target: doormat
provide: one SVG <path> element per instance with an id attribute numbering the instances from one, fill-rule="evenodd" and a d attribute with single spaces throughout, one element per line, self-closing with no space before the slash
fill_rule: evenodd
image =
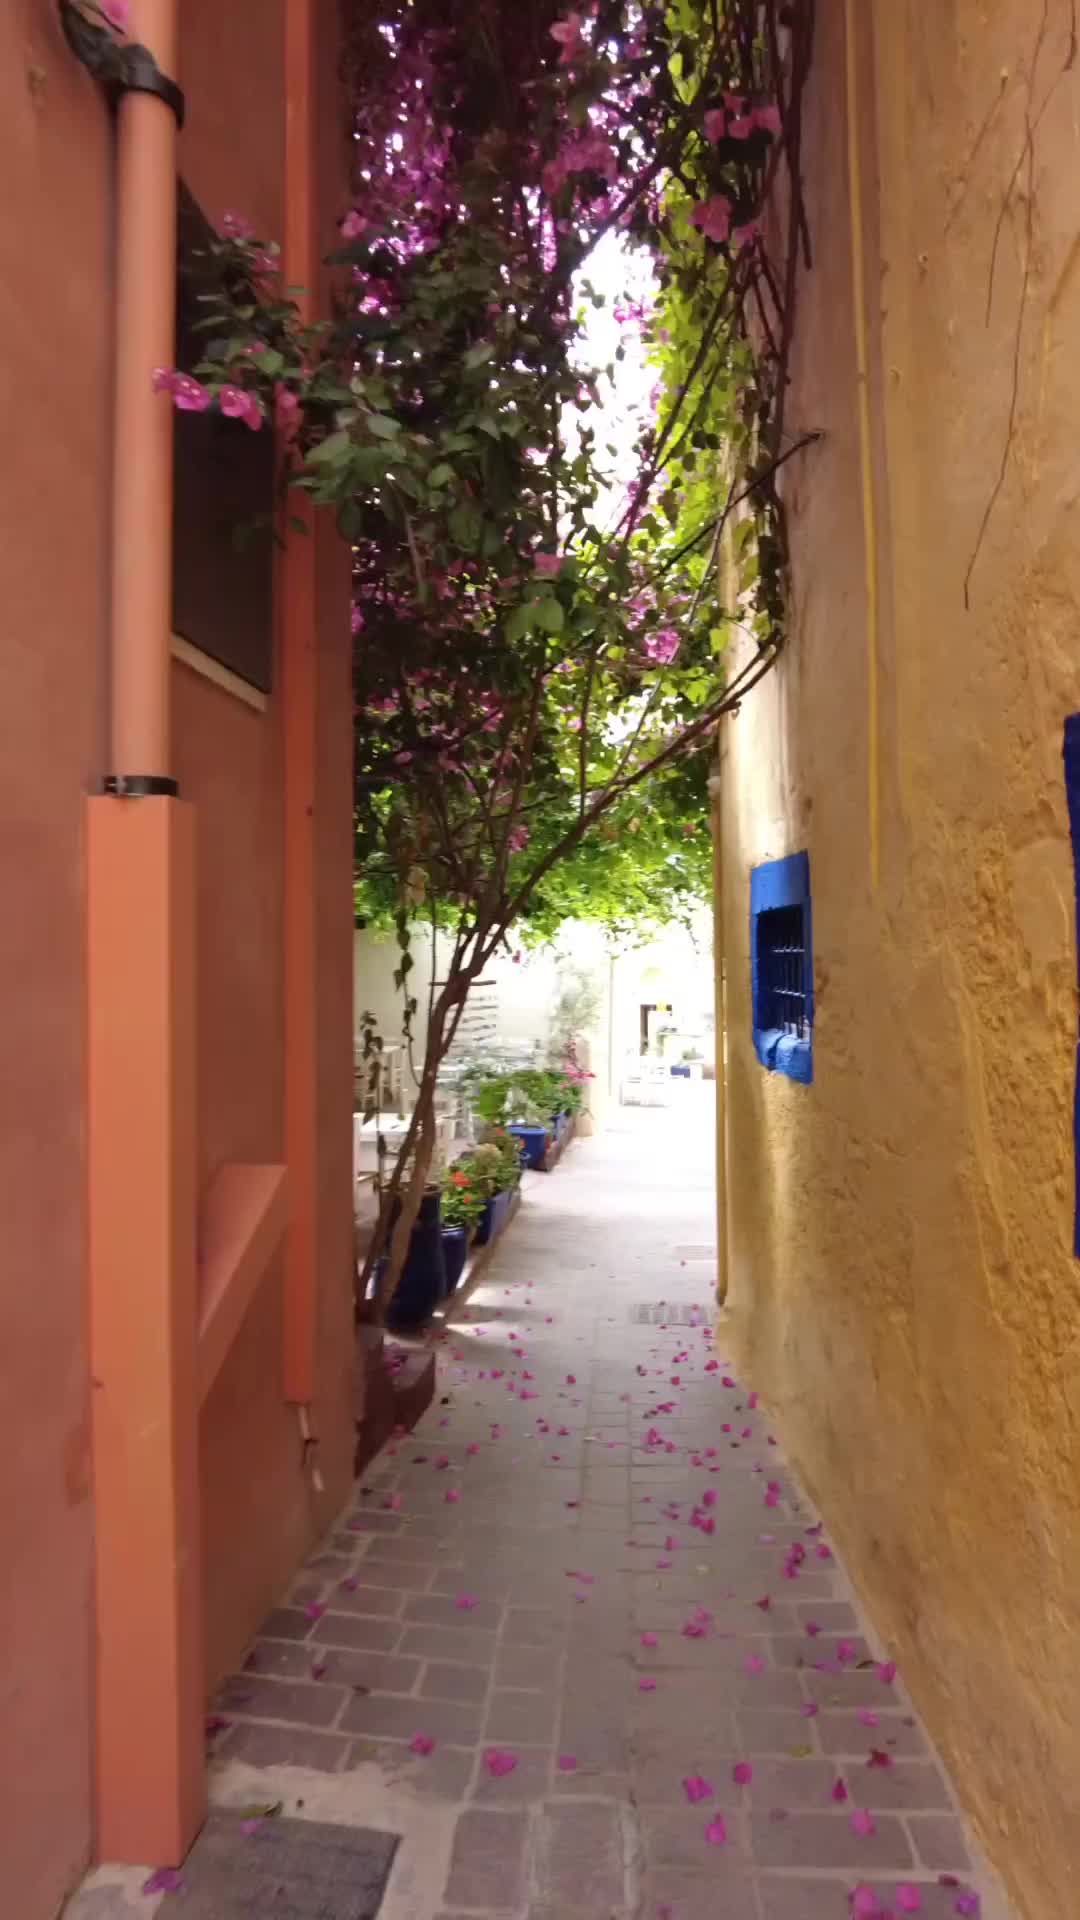
<path id="1" fill-rule="evenodd" d="M 704 1307 L 672 1303 L 643 1302 L 635 1305 L 631 1310 L 630 1318 L 633 1323 L 652 1325 L 705 1326 L 709 1320 Z"/>
<path id="2" fill-rule="evenodd" d="M 214 1810 L 181 1869 L 182 1887 L 163 1904 L 170 1920 L 376 1920 L 400 1837 L 361 1828 L 296 1819 L 268 1818 L 255 1823 L 241 1812 Z"/>

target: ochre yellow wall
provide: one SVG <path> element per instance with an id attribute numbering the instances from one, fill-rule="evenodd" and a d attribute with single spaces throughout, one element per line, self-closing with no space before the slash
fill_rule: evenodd
<path id="1" fill-rule="evenodd" d="M 1026 1920 L 1080 1911 L 1076 1809 L 1080 1753 L 1080 1264 L 1072 1256 L 1075 973 L 1072 873 L 1061 763 L 1062 722 L 1080 703 L 1080 62 L 1070 68 L 1067 0 L 1037 0 L 859 0 L 856 62 L 871 425 L 868 474 L 860 457 L 845 88 L 844 0 L 822 0 L 805 146 L 815 269 L 801 280 L 790 428 L 823 427 L 824 442 L 788 469 L 795 584 L 790 645 L 779 669 L 726 725 L 722 746 L 723 937 L 728 963 L 730 1203 L 727 1223 L 732 1334 L 826 1516 Z M 817 1005 L 813 1088 L 767 1075 L 752 1053 L 748 960 L 749 868 L 806 846 L 811 856 Z M 868 636 L 864 497 L 872 496 L 878 577 L 880 879 L 872 885 Z M 1007 469 L 964 600 L 965 577 L 1007 447 Z"/>

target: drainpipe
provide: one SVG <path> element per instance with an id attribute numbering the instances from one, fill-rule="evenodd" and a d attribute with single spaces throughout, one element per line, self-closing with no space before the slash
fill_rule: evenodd
<path id="1" fill-rule="evenodd" d="M 175 343 L 177 160 L 177 113 L 172 103 L 148 91 L 124 93 L 117 108 L 116 185 L 115 382 L 112 559 L 112 773 L 119 780 L 148 778 L 155 783 L 168 779 L 173 492 L 173 414 L 169 396 L 152 391 L 152 369 L 173 366 Z M 136 28 L 164 75 L 175 73 L 177 57 L 177 0 L 136 0 Z"/>
<path id="2" fill-rule="evenodd" d="M 110 766 L 86 810 L 88 1315 L 95 1517 L 95 1830 L 99 1860 L 178 1865 L 204 1818 L 202 1591 L 198 1467 L 196 1208 L 194 821 L 170 774 L 169 707 L 172 571 L 172 413 L 170 397 L 153 391 L 153 369 L 173 364 L 176 278 L 176 139 L 184 105 L 176 83 L 177 0 L 134 0 L 131 45 L 107 48 L 63 12 L 71 44 L 105 85 L 116 110 L 115 404 L 112 484 Z"/>

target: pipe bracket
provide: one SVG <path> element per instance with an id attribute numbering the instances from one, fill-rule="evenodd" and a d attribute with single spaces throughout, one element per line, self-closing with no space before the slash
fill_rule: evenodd
<path id="1" fill-rule="evenodd" d="M 123 798 L 136 798 L 160 796 L 178 797 L 179 789 L 177 781 L 173 777 L 158 775 L 133 775 L 111 774 L 104 777 L 103 792 L 107 795 Z"/>
<path id="2" fill-rule="evenodd" d="M 107 90 L 114 108 L 122 94 L 130 92 L 145 92 L 159 97 L 174 112 L 178 129 L 183 129 L 185 117 L 185 97 L 179 85 L 162 73 L 149 50 L 140 45 L 132 45 L 124 49 L 124 58 L 117 75 L 107 82 Z"/>
<path id="3" fill-rule="evenodd" d="M 123 42 L 107 27 L 86 14 L 76 0 L 59 0 L 61 23 L 68 43 L 75 55 L 102 86 L 112 107 L 128 92 L 146 92 L 159 98 L 175 113 L 178 129 L 183 127 L 185 116 L 185 97 L 178 84 L 162 73 L 149 49 L 138 43 Z"/>

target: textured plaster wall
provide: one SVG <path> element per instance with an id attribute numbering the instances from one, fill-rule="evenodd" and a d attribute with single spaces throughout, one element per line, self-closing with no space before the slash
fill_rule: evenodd
<path id="1" fill-rule="evenodd" d="M 105 292 L 110 266 L 108 124 L 93 85 L 67 55 L 54 10 L 31 0 L 10 0 L 0 12 L 0 167 L 8 185 L 0 205 L 0 366 L 5 454 L 0 479 L 0 857 L 5 895 L 0 934 L 0 1426 L 0 1716 L 7 1764 L 0 1802 L 0 1856 L 5 1912 L 24 1920 L 47 1920 L 84 1864 L 90 1849 L 89 1649 L 92 1558 L 84 1261 L 85 1207 L 82 819 L 84 793 L 102 761 L 106 517 L 101 481 L 108 444 L 109 360 Z"/>
<path id="2" fill-rule="evenodd" d="M 790 426 L 822 426 L 826 441 L 790 469 L 795 602 L 784 662 L 727 727 L 722 748 L 723 933 L 729 976 L 731 1325 L 746 1362 L 828 1517 L 1026 1920 L 1076 1912 L 1076 1787 L 1080 1740 L 1080 1270 L 1072 1256 L 1073 1082 L 1076 1024 L 1073 887 L 1060 759 L 1063 717 L 1080 706 L 1080 385 L 1075 344 L 1080 335 L 1080 64 L 1070 64 L 1069 5 L 1018 0 L 880 0 L 859 7 L 857 126 L 864 192 L 874 542 L 880 576 L 880 883 L 871 882 L 868 609 L 853 320 L 843 0 L 820 0 L 817 57 L 806 131 L 807 188 L 817 260 L 801 285 Z M 813 1088 L 768 1076 L 752 1054 L 748 966 L 749 868 L 804 846 L 812 859 L 817 1020 Z M 965 596 L 965 580 L 1006 451 L 1005 474 Z"/>

